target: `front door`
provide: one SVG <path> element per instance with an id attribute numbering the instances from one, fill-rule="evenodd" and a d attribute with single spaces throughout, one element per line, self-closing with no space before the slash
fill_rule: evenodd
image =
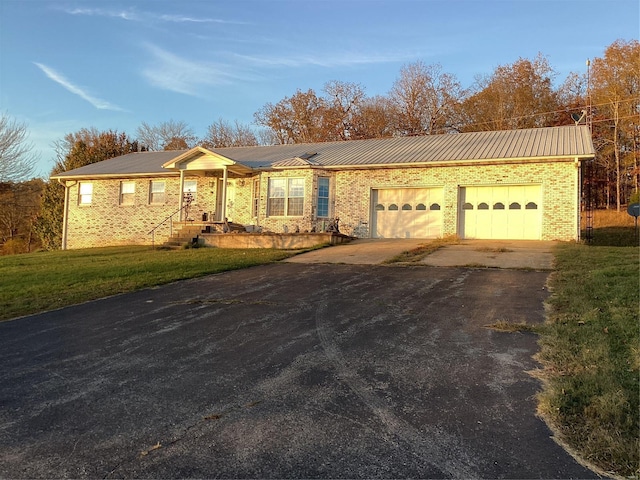
<path id="1" fill-rule="evenodd" d="M 232 179 L 227 179 L 226 206 L 226 216 L 228 221 L 233 221 L 235 200 L 236 180 Z M 225 219 L 222 216 L 222 210 L 223 190 L 224 180 L 219 178 L 216 196 L 216 200 L 215 221 L 221 222 Z"/>

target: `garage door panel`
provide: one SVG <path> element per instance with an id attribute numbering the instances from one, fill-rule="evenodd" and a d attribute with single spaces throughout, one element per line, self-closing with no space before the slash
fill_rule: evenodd
<path id="1" fill-rule="evenodd" d="M 462 238 L 495 239 L 539 239 L 541 230 L 540 199 L 540 185 L 518 185 L 516 186 L 499 186 L 463 187 L 460 191 L 460 221 L 459 230 Z"/>
<path id="2" fill-rule="evenodd" d="M 373 227 L 372 231 L 375 238 L 428 238 L 441 236 L 442 227 L 442 216 L 439 207 L 442 201 L 442 189 L 381 189 L 372 191 L 373 208 L 372 219 Z M 431 210 L 430 205 L 437 206 Z"/>

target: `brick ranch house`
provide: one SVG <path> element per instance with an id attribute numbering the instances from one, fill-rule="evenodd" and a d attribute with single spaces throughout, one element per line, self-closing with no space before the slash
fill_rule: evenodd
<path id="1" fill-rule="evenodd" d="M 179 222 L 191 221 L 219 228 L 223 220 L 246 226 L 247 231 L 282 232 L 322 231 L 335 216 L 340 218 L 340 232 L 357 237 L 388 238 L 431 238 L 454 235 L 464 238 L 501 239 L 577 240 L 579 235 L 581 161 L 595 157 L 591 136 L 587 126 L 558 127 L 305 144 L 207 149 L 196 147 L 186 151 L 140 152 L 117 157 L 51 176 L 65 186 L 63 249 L 126 244 L 151 244 L 154 226 L 156 243 L 165 241 Z M 187 212 L 184 207 L 187 193 L 192 199 Z"/>

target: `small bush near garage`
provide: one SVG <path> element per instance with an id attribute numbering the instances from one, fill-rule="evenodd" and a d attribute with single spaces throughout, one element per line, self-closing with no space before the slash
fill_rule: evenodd
<path id="1" fill-rule="evenodd" d="M 544 389 L 539 398 L 539 412 L 560 439 L 585 460 L 605 474 L 620 477 L 637 477 L 640 473 L 640 440 L 638 436 L 640 429 L 640 338 L 638 326 L 638 306 L 640 302 L 638 285 L 639 251 L 637 247 L 610 247 L 579 244 L 560 244 L 555 251 L 557 266 L 551 281 L 553 294 L 549 301 L 551 309 L 548 321 L 541 333 L 541 350 L 538 357 L 543 366 L 540 376 L 544 383 Z"/>

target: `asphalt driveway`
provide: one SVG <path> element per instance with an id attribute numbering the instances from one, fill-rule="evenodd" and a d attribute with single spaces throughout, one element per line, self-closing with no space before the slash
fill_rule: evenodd
<path id="1" fill-rule="evenodd" d="M 149 478 L 311 478 L 598 478 L 575 462 L 552 439 L 544 423 L 535 416 L 535 394 L 540 384 L 525 372 L 535 368 L 536 337 L 531 334 L 508 334 L 484 328 L 497 320 L 542 322 L 548 272 L 515 270 L 279 263 L 172 284 L 4 323 L 0 323 L 0 477 Z"/>

